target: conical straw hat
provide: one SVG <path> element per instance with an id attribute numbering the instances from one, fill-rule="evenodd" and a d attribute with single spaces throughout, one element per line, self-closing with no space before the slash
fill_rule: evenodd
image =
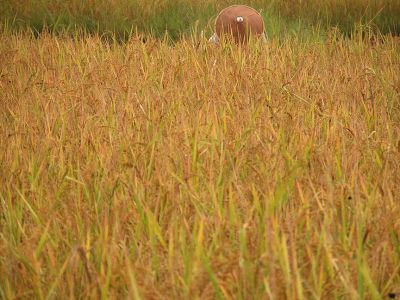
<path id="1" fill-rule="evenodd" d="M 262 16 L 254 9 L 250 7 L 243 5 L 234 5 L 223 9 L 217 17 L 215 23 L 215 28 L 217 36 L 220 38 L 223 36 L 231 37 L 237 43 L 246 43 L 251 35 L 256 36 L 264 35 L 264 22 Z"/>

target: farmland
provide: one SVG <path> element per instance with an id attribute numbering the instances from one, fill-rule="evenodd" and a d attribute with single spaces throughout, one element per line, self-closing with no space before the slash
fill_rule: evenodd
<path id="1" fill-rule="evenodd" d="M 30 16 L 29 6 L 14 6 L 5 1 L 9 13 L 18 11 L 19 21 L 3 21 L 0 36 L 0 299 L 62 299 L 67 298 L 142 299 L 385 299 L 390 295 L 400 297 L 400 44 L 398 36 L 383 31 L 395 28 L 394 23 L 362 24 L 346 31 L 348 27 L 308 25 L 304 32 L 292 18 L 272 17 L 277 27 L 293 26 L 299 31 L 269 31 L 271 38 L 266 45 L 257 40 L 244 47 L 226 43 L 216 46 L 207 43 L 207 17 L 202 20 L 205 31 L 188 26 L 185 36 L 166 36 L 163 29 L 152 33 L 138 26 L 123 40 L 115 32 L 107 37 L 78 23 L 55 30 L 51 22 L 38 34 L 24 16 Z M 204 16 L 213 16 L 213 1 L 204 1 L 212 8 L 201 10 Z M 284 6 L 276 2 L 276 11 Z"/>

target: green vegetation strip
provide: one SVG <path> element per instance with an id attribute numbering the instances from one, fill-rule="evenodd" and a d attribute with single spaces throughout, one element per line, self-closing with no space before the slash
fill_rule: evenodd
<path id="1" fill-rule="evenodd" d="M 161 38 L 167 31 L 170 38 L 177 41 L 181 36 L 204 30 L 207 34 L 211 32 L 214 18 L 222 8 L 238 2 L 230 0 L 225 1 L 207 0 L 203 1 L 189 0 L 172 0 L 156 1 L 134 0 L 109 1 L 97 0 L 87 1 L 73 0 L 69 1 L 55 0 L 0 0 L 0 21 L 9 29 L 14 31 L 30 27 L 37 35 L 44 30 L 48 30 L 54 33 L 66 32 L 73 33 L 80 31 L 102 34 L 104 36 L 114 36 L 119 40 L 127 40 L 135 30 Z M 400 1 L 394 0 L 307 0 L 301 1 L 271 0 L 244 0 L 240 4 L 248 4 L 262 11 L 266 24 L 268 33 L 272 37 L 281 37 L 285 35 L 293 35 L 302 36 L 310 34 L 310 28 L 319 28 L 320 33 L 331 27 L 337 27 L 344 35 L 349 35 L 358 26 L 368 26 L 381 33 L 398 35 L 400 31 Z"/>

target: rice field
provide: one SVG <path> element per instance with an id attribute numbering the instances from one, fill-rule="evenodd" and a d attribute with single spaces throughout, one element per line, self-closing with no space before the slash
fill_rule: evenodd
<path id="1" fill-rule="evenodd" d="M 43 33 L 38 37 L 27 31 L 11 32 L 3 28 L 0 41 L 0 299 L 385 299 L 400 298 L 400 42 L 397 36 L 361 31 L 346 37 L 335 28 L 327 30 L 324 38 L 306 40 L 287 35 L 272 39 L 266 44 L 254 41 L 245 47 L 224 43 L 218 46 L 208 44 L 204 33 L 198 32 L 174 42 L 135 33 L 125 42 L 110 42 L 97 33 L 76 35 Z"/>
<path id="2" fill-rule="evenodd" d="M 278 39 L 285 36 L 308 37 L 315 37 L 315 27 L 319 28 L 320 36 L 333 27 L 349 37 L 358 26 L 367 26 L 379 33 L 400 35 L 400 1 L 396 0 L 244 0 L 240 1 L 230 0 L 155 0 L 151 1 L 143 0 L 89 0 L 85 1 L 77 0 L 0 0 L 0 21 L 5 24 L 13 31 L 30 29 L 37 35 L 44 31 L 50 31 L 54 33 L 68 33 L 73 36 L 78 31 L 83 30 L 90 33 L 97 33 L 102 36 L 126 42 L 135 30 L 160 38 L 167 32 L 170 38 L 175 41 L 180 40 L 182 36 L 187 37 L 199 31 L 205 31 L 207 35 L 212 31 L 213 21 L 221 9 L 233 4 L 247 4 L 261 12 L 266 24 L 266 30 L 269 36 Z"/>

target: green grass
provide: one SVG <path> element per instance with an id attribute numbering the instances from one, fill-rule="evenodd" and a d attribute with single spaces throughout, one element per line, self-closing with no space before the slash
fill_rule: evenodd
<path id="1" fill-rule="evenodd" d="M 158 37 L 162 37 L 167 32 L 172 39 L 176 41 L 184 35 L 189 35 L 195 30 L 205 30 L 206 34 L 211 34 L 214 18 L 221 9 L 237 2 L 231 1 L 200 1 L 188 0 L 160 1 L 127 0 L 121 1 L 87 1 L 31 0 L 27 1 L 15 0 L 1 0 L 1 6 L 0 19 L 3 24 L 7 22 L 9 28 L 15 30 L 30 28 L 38 34 L 44 30 L 48 30 L 54 33 L 84 31 L 91 33 L 97 33 L 110 37 L 115 36 L 120 40 L 127 40 L 132 32 L 138 31 Z M 254 1 L 245 1 L 241 3 L 251 5 L 262 12 L 265 20 L 268 33 L 273 37 L 288 35 L 307 36 L 313 28 L 318 28 L 322 34 L 334 26 L 341 32 L 347 35 L 351 34 L 357 26 L 366 25 L 384 34 L 390 33 L 398 35 L 400 31 L 400 2 L 395 0 L 371 0 L 367 1 L 331 0 L 317 1 L 313 0 L 301 1 L 297 0 L 285 1 L 273 1 L 258 0 Z"/>

